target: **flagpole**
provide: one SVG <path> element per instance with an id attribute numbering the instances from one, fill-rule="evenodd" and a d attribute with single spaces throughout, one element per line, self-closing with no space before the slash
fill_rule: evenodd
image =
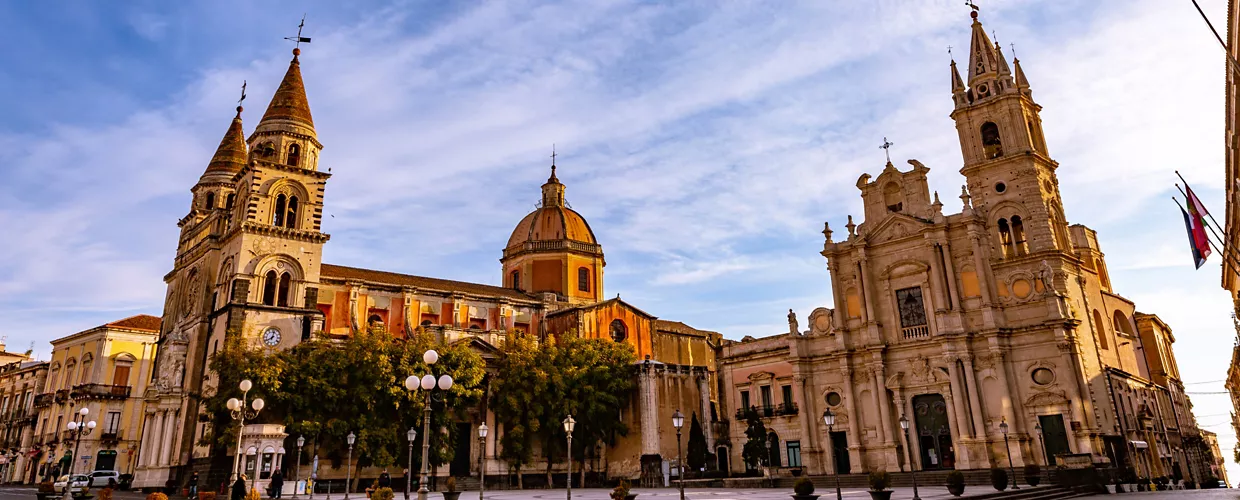
<path id="1" fill-rule="evenodd" d="M 1227 229 L 1221 224 L 1217 221 L 1207 209 L 1206 214 L 1215 224 L 1217 226 L 1222 229 Z M 1181 179 L 1185 186 L 1190 188 L 1187 182 L 1177 170 L 1175 172 L 1177 176 Z M 1187 200 L 1188 195 L 1181 190 L 1182 194 L 1185 194 Z"/>
<path id="2" fill-rule="evenodd" d="M 1212 240 L 1207 236 L 1207 240 L 1208 244 L 1225 259 L 1228 257 L 1227 253 L 1219 249 L 1219 245 Z M 1189 212 L 1180 203 L 1178 199 L 1173 196 L 1172 198 L 1180 209 Z M 1237 261 L 1237 257 L 1232 257 L 1231 260 L 1236 267 L 1240 267 L 1240 261 Z"/>
<path id="3" fill-rule="evenodd" d="M 1217 242 L 1211 240 L 1207 234 L 1207 240 L 1224 259 L 1229 258 L 1237 268 L 1240 268 L 1240 256 L 1238 256 L 1239 251 L 1233 247 L 1226 244 L 1226 240 L 1217 233 L 1214 228 L 1202 220 L 1204 227 L 1208 229 L 1210 233 L 1214 235 Z M 1177 182 L 1176 187 L 1188 201 L 1189 197 L 1185 188 L 1182 188 Z M 1205 214 L 1213 220 L 1212 216 L 1207 210 Z M 1230 248 L 1231 252 L 1226 251 Z M 1184 186 L 1187 187 L 1187 181 Z M 1190 215 L 1193 212 L 1189 211 Z"/>
<path id="4" fill-rule="evenodd" d="M 1209 229 L 1210 233 L 1213 234 L 1220 244 L 1226 246 L 1225 244 L 1226 240 L 1219 235 L 1215 230 L 1214 227 L 1204 223 L 1203 219 L 1203 226 Z M 1177 182 L 1176 185 L 1177 189 L 1186 197 L 1186 202 L 1190 199 L 1184 188 L 1182 188 Z M 1212 220 L 1214 219 L 1211 214 L 1207 210 L 1206 214 Z M 1190 215 L 1192 212 L 1190 209 L 1189 211 Z M 1187 183 L 1185 183 L 1186 187 Z M 1215 221 L 1216 225 L 1217 221 Z"/>

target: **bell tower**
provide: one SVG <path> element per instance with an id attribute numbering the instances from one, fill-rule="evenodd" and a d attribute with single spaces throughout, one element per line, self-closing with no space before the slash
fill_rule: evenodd
<path id="1" fill-rule="evenodd" d="M 963 80 L 954 58 L 950 64 L 954 109 L 950 116 L 956 122 L 963 160 L 962 173 L 966 178 L 974 206 L 986 214 L 987 224 L 995 233 L 996 257 L 1013 258 L 1047 250 L 1072 251 L 1055 173 L 1058 165 L 1049 155 L 1043 135 L 1040 114 L 1041 107 L 1033 100 L 1031 88 L 1017 58 L 1010 68 L 999 44 L 992 42 L 978 19 L 978 12 L 973 10 L 967 70 L 968 80 Z"/>

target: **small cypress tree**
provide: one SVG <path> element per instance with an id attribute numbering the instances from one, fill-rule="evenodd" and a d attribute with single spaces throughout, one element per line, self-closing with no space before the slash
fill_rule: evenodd
<path id="1" fill-rule="evenodd" d="M 768 459 L 766 446 L 767 440 L 767 429 L 757 411 L 750 409 L 746 411 L 747 428 L 745 432 L 747 440 L 743 447 L 742 454 L 742 458 L 749 469 L 756 469 L 762 464 L 766 463 Z"/>
<path id="2" fill-rule="evenodd" d="M 687 465 L 690 470 L 694 472 L 700 471 L 704 469 L 706 465 L 708 450 L 703 430 L 695 413 L 692 416 L 687 446 Z"/>

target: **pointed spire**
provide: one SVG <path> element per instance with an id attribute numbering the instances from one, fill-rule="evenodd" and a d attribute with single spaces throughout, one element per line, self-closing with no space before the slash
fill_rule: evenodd
<path id="1" fill-rule="evenodd" d="M 1011 71 L 1005 58 L 1001 50 L 1001 46 L 997 43 L 995 43 L 995 53 L 997 57 L 998 63 L 998 72 L 1001 76 L 1004 75 L 1010 75 Z"/>
<path id="2" fill-rule="evenodd" d="M 247 162 L 247 150 L 241 116 L 243 106 L 237 106 L 236 115 L 231 122 L 208 166 L 204 173 L 204 177 L 210 174 L 220 173 L 230 175 L 240 171 Z"/>
<path id="3" fill-rule="evenodd" d="M 1030 85 L 1021 67 L 1019 58 L 1014 59 L 1015 75 L 1015 81 L 1018 89 L 1027 95 L 1030 95 Z"/>
<path id="4" fill-rule="evenodd" d="M 314 125 L 300 69 L 299 59 L 300 49 L 296 47 L 293 51 L 294 56 L 284 77 L 276 91 L 262 119 L 256 128 L 256 132 L 281 130 L 292 131 L 279 126 L 282 125 L 291 125 L 299 128 L 298 132 L 307 133 L 314 137 Z"/>
<path id="5" fill-rule="evenodd" d="M 956 63 L 953 58 L 950 65 L 951 69 L 952 89 L 953 94 L 965 93 L 966 89 L 959 72 Z"/>
<path id="6" fill-rule="evenodd" d="M 970 46 L 968 76 L 970 87 L 978 79 L 998 71 L 998 63 L 993 44 L 977 17 L 977 12 L 973 10 L 971 14 L 972 20 L 972 33 Z"/>

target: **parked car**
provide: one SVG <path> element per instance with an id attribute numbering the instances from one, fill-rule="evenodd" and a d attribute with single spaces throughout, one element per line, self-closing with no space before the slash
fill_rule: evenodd
<path id="1" fill-rule="evenodd" d="M 54 483 L 53 486 L 57 492 L 64 492 L 67 483 L 71 485 L 70 489 L 73 494 L 77 495 L 85 493 L 89 486 L 90 476 L 79 474 L 73 474 L 71 480 L 69 475 L 60 476 Z"/>
<path id="2" fill-rule="evenodd" d="M 111 470 L 98 470 L 89 474 L 90 478 L 90 487 L 102 488 L 108 486 L 110 479 L 116 482 L 119 487 L 120 477 L 119 472 Z"/>

